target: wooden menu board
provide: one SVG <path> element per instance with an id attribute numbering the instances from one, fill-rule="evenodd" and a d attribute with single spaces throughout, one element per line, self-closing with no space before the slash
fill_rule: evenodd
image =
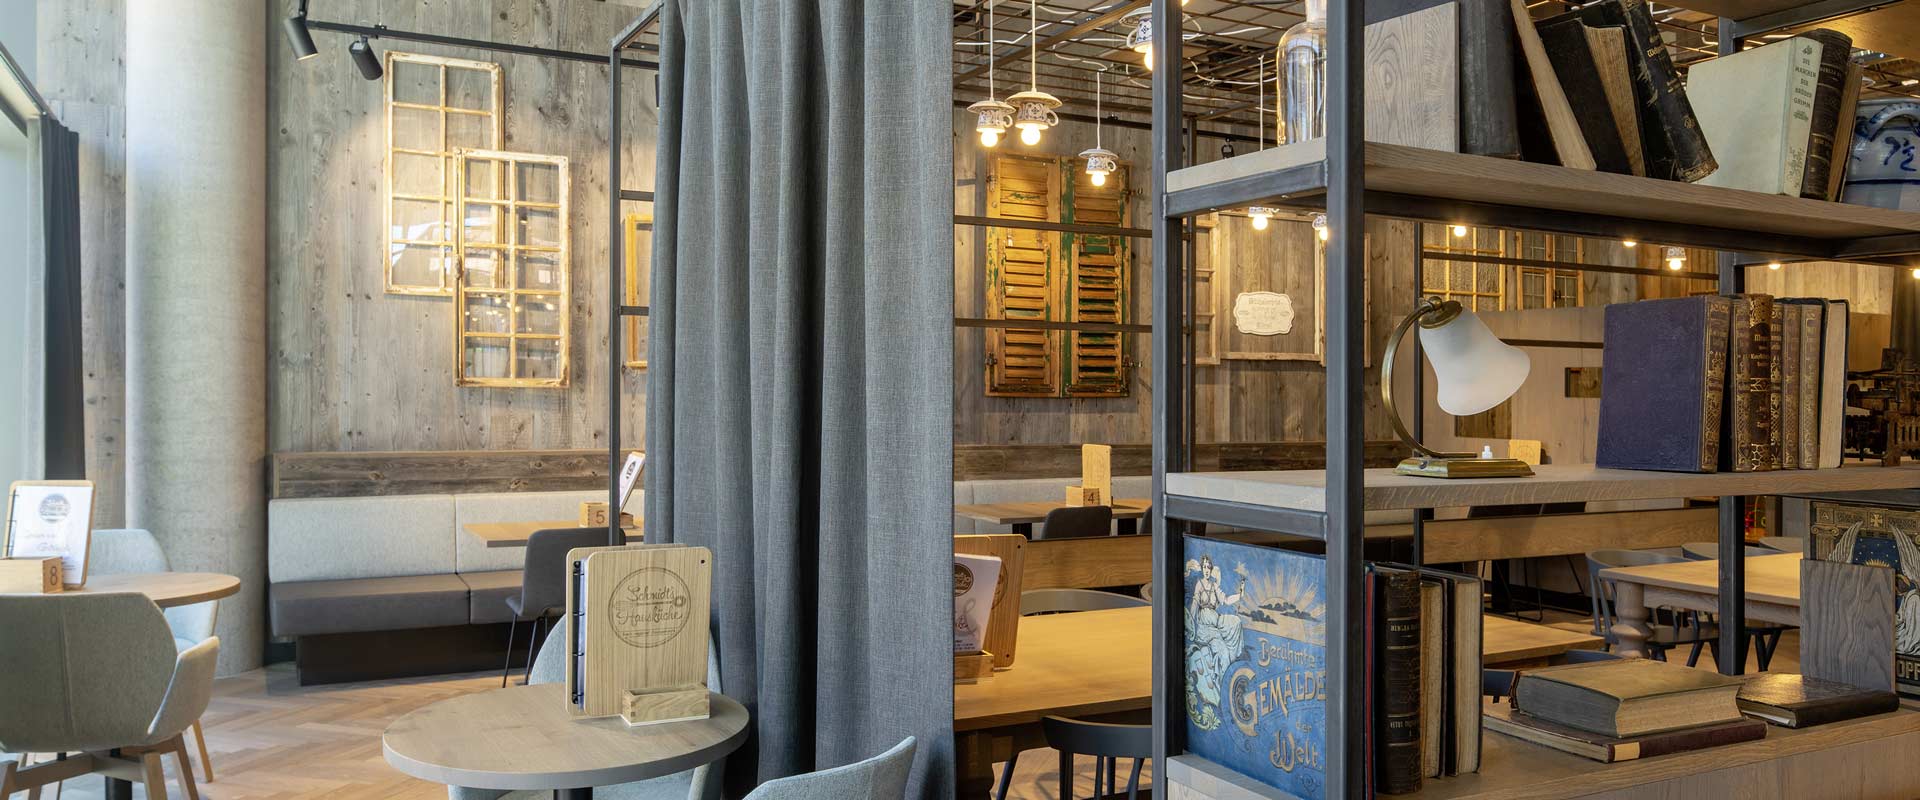
<path id="1" fill-rule="evenodd" d="M 712 556 L 707 548 L 664 544 L 573 549 L 567 557 L 566 634 L 567 655 L 566 686 L 570 712 L 576 717 L 624 716 L 630 725 L 707 717 L 708 713 L 706 678 L 709 653 L 708 629 Z"/>
<path id="2" fill-rule="evenodd" d="M 1020 602 L 1026 537 L 1016 534 L 984 534 L 954 536 L 954 553 L 993 556 L 1001 559 L 1001 569 L 987 628 L 987 638 L 984 649 L 993 655 L 994 669 L 1007 669 L 1014 661 L 1020 615 Z"/>

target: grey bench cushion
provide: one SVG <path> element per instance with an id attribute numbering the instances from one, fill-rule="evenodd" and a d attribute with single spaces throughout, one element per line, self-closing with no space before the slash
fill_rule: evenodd
<path id="1" fill-rule="evenodd" d="M 469 585 L 456 574 L 435 575 L 273 583 L 270 589 L 271 625 L 275 636 L 294 636 L 462 625 L 470 623 Z"/>
<path id="2" fill-rule="evenodd" d="M 470 589 L 470 621 L 474 624 L 486 624 L 511 621 L 514 617 L 506 605 L 507 598 L 519 596 L 522 584 L 522 571 L 517 569 L 484 572 L 460 573 L 460 577 Z"/>

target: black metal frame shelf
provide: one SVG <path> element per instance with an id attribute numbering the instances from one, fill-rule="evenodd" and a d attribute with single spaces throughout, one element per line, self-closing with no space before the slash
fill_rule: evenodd
<path id="1" fill-rule="evenodd" d="M 1250 154 L 1186 171 L 1193 131 L 1183 129 L 1183 42 L 1165 32 L 1180 30 L 1180 0 L 1153 0 L 1153 119 L 1152 380 L 1161 390 L 1152 397 L 1154 584 L 1153 632 L 1154 756 L 1160 765 L 1185 753 L 1184 539 L 1190 522 L 1215 523 L 1313 537 L 1326 543 L 1326 797 L 1362 797 L 1367 783 L 1359 732 L 1366 723 L 1360 698 L 1365 681 L 1362 535 L 1366 476 L 1362 470 L 1364 216 L 1368 215 L 1692 246 L 1723 251 L 1712 276 L 1723 293 L 1744 291 L 1745 265 L 1777 260 L 1905 261 L 1920 256 L 1920 214 L 1780 197 L 1363 142 L 1362 0 L 1329 2 L 1324 138 Z M 1253 204 L 1325 208 L 1332 233 L 1325 249 L 1326 468 L 1317 487 L 1324 503 L 1288 505 L 1252 495 L 1208 496 L 1169 490 L 1169 478 L 1182 483 L 1191 469 L 1193 346 L 1182 323 L 1192 315 L 1191 248 L 1183 238 L 1193 214 Z M 1721 668 L 1732 675 L 1745 670 L 1743 496 L 1721 496 L 1719 506 Z M 1735 52 L 1745 39 L 1822 18 L 1843 4 L 1856 11 L 1861 0 L 1826 0 L 1808 5 L 1804 14 L 1768 14 L 1766 26 L 1722 20 L 1721 55 Z M 1801 482 L 1785 474 L 1752 486 L 1721 480 L 1715 490 L 1792 493 Z M 1414 551 L 1420 553 L 1421 525 L 1416 521 Z"/>
<path id="2" fill-rule="evenodd" d="M 624 460 L 622 441 L 622 415 L 625 366 L 623 326 L 628 317 L 649 317 L 649 305 L 625 305 L 625 262 L 622 205 L 627 202 L 653 202 L 655 191 L 624 188 L 621 183 L 625 126 L 621 98 L 623 67 L 640 67 L 658 70 L 658 64 L 636 62 L 624 56 L 634 49 L 658 50 L 640 43 L 641 38 L 658 23 L 665 0 L 657 0 L 611 40 L 609 56 L 609 93 L 608 176 L 615 189 L 609 192 L 608 209 L 608 362 L 608 418 L 607 422 L 609 499 L 608 544 L 623 545 L 627 537 L 620 523 L 620 475 Z"/>

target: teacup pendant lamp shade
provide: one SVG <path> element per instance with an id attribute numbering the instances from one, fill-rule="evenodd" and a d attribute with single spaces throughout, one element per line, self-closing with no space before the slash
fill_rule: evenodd
<path id="1" fill-rule="evenodd" d="M 1135 27 L 1127 36 L 1125 44 L 1132 51 L 1142 55 L 1145 66 L 1150 71 L 1153 67 L 1152 51 L 1153 29 L 1151 19 L 1151 8 L 1141 8 L 1128 14 L 1133 18 Z"/>
<path id="2" fill-rule="evenodd" d="M 1015 105 L 1014 127 L 1020 130 L 1020 137 L 1023 144 L 1033 145 L 1038 143 L 1044 131 L 1058 124 L 1059 120 L 1053 109 L 1062 105 L 1061 101 L 1049 93 L 1035 90 L 1029 90 L 1014 94 L 1007 99 Z"/>
<path id="3" fill-rule="evenodd" d="M 1247 212 L 1251 220 L 1252 227 L 1256 230 L 1267 230 L 1270 219 L 1278 213 L 1277 209 L 1267 207 L 1253 206 L 1248 208 Z"/>
<path id="4" fill-rule="evenodd" d="M 1112 151 L 1099 147 L 1095 147 L 1081 152 L 1078 156 L 1086 161 L 1085 171 L 1090 177 L 1091 182 L 1096 186 L 1104 185 L 1108 176 L 1117 170 L 1117 154 Z"/>
<path id="5" fill-rule="evenodd" d="M 1015 107 L 1006 102 L 994 99 L 988 99 L 973 103 L 968 107 L 968 111 L 977 115 L 976 131 L 980 134 L 981 145 L 992 148 L 1012 125 Z"/>
<path id="6" fill-rule="evenodd" d="M 1430 328 L 1424 320 L 1418 333 L 1427 358 L 1435 370 L 1438 406 L 1453 416 L 1470 416 L 1493 408 L 1516 393 L 1530 373 L 1530 360 L 1524 351 L 1501 342 L 1474 313 L 1462 311 L 1458 316 Z"/>

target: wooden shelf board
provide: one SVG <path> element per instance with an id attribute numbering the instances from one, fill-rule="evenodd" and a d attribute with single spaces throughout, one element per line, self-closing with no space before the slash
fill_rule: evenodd
<path id="1" fill-rule="evenodd" d="M 1423 781 L 1421 792 L 1399 796 L 1421 800 L 1540 800 L 1581 796 L 1674 797 L 1672 782 L 1723 771 L 1786 770 L 1786 764 L 1812 764 L 1811 770 L 1824 770 L 1838 791 L 1863 780 L 1863 772 L 1890 769 L 1854 752 L 1853 757 L 1820 755 L 1811 760 L 1793 758 L 1798 755 L 1907 737 L 1905 742 L 1885 741 L 1883 745 L 1911 745 L 1920 735 L 1920 712 L 1904 709 L 1892 713 L 1798 730 L 1770 726 L 1763 740 L 1608 765 L 1489 731 L 1484 732 L 1482 762 L 1479 773 Z M 1222 800 L 1283 800 L 1293 796 L 1258 782 L 1191 754 L 1172 758 L 1167 777 L 1202 790 L 1199 796 Z M 1728 778 L 1720 787 L 1743 785 L 1737 778 Z M 1796 783 L 1810 779 L 1808 773 L 1791 776 Z"/>
<path id="2" fill-rule="evenodd" d="M 1367 143 L 1365 175 L 1367 190 L 1428 198 L 1442 198 L 1495 205 L 1591 214 L 1630 220 L 1690 225 L 1836 241 L 1920 232 L 1920 213 L 1908 212 L 1669 181 L 1381 143 Z M 1263 150 L 1178 170 L 1167 176 L 1169 194 L 1325 160 L 1325 140 L 1312 140 Z"/>
<path id="3" fill-rule="evenodd" d="M 1796 494 L 1800 493 L 1920 488 L 1920 464 L 1891 467 L 1859 465 L 1827 470 L 1788 470 L 1753 473 L 1718 473 L 1696 474 L 1600 469 L 1590 465 L 1545 465 L 1534 468 L 1537 475 L 1523 478 L 1437 479 L 1395 474 L 1391 469 L 1365 469 L 1363 500 L 1365 510 L 1378 510 L 1678 498 L 1699 496 Z M 1321 470 L 1169 473 L 1166 486 L 1167 494 L 1302 511 L 1325 512 L 1325 472 Z"/>

